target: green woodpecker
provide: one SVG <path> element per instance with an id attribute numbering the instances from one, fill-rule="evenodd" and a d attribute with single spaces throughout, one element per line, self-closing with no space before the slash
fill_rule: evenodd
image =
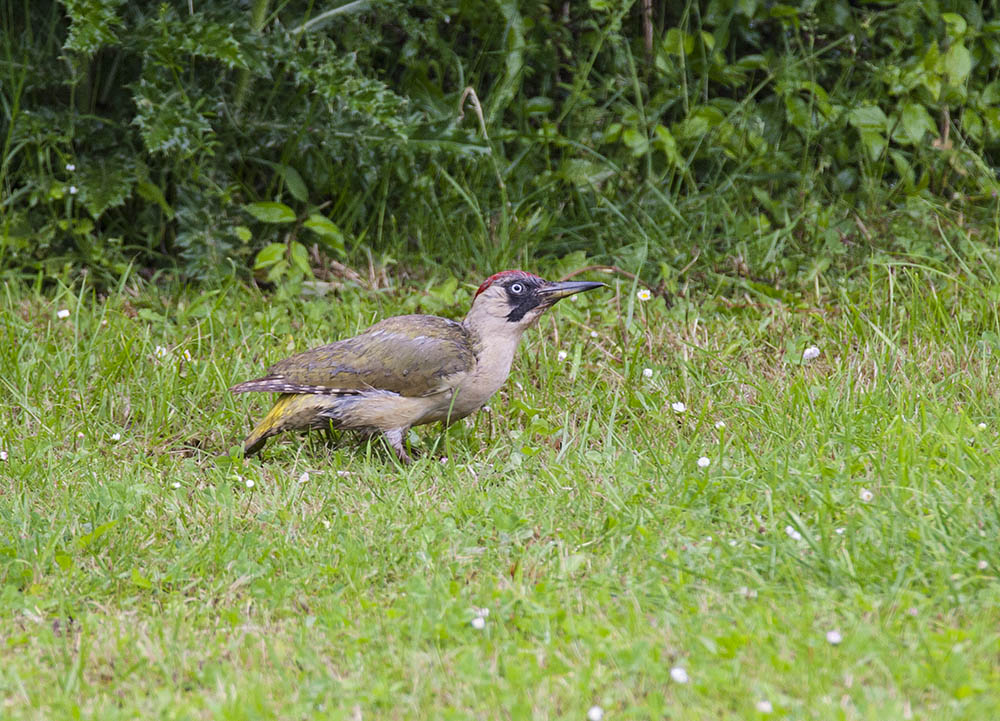
<path id="1" fill-rule="evenodd" d="M 244 452 L 248 457 L 261 449 L 268 438 L 286 430 L 332 428 L 383 434 L 402 462 L 410 463 L 403 442 L 410 427 L 442 420 L 446 426 L 480 409 L 506 381 L 520 337 L 549 308 L 566 296 L 604 286 L 598 282 L 552 282 L 516 269 L 491 275 L 478 289 L 469 312 L 461 322 L 430 315 L 406 315 L 385 319 L 357 336 L 309 350 L 273 365 L 264 377 L 238 384 L 230 389 L 234 393 L 257 391 L 281 393 L 275 405 L 244 441 Z"/>

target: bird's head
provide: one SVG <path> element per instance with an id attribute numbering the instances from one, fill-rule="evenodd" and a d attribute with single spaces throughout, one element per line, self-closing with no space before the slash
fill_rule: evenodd
<path id="1" fill-rule="evenodd" d="M 504 330 L 520 333 L 534 324 L 543 313 L 561 299 L 582 291 L 603 287 L 604 283 L 579 281 L 557 282 L 547 281 L 535 275 L 519 270 L 506 270 L 487 278 L 478 289 L 467 319 L 473 322 L 477 322 L 498 332 Z"/>

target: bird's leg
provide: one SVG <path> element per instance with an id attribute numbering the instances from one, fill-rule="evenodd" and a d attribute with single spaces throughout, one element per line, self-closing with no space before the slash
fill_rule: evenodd
<path id="1" fill-rule="evenodd" d="M 404 445 L 405 428 L 395 428 L 384 431 L 384 435 L 387 440 L 397 455 L 401 463 L 408 466 L 413 461 L 406 452 Z"/>

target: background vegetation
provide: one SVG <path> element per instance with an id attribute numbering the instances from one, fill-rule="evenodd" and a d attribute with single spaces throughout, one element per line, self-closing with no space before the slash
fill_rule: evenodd
<path id="1" fill-rule="evenodd" d="M 203 279 L 256 266 L 260 278 L 289 281 L 330 273 L 331 262 L 429 261 L 461 275 L 583 250 L 596 261 L 642 268 L 648 279 L 675 291 L 691 279 L 812 285 L 874 249 L 946 257 L 948 251 L 926 231 L 942 221 L 951 237 L 995 242 L 998 209 L 996 168 L 1000 139 L 1000 27 L 996 1 L 775 3 L 745 0 L 562 3 L 357 1 L 337 7 L 297 0 L 136 3 L 122 0 L 13 1 L 0 9 L 0 103 L 2 128 L 0 264 L 8 271 L 69 279 L 85 271 L 107 283 L 132 262 L 147 274 L 162 270 Z"/>

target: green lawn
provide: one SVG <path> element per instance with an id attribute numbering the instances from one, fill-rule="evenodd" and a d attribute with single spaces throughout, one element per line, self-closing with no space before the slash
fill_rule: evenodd
<path id="1" fill-rule="evenodd" d="M 1000 514 L 997 509 L 999 284 L 990 265 L 938 270 L 909 262 L 874 263 L 820 292 L 767 293 L 731 284 L 684 299 L 639 301 L 630 283 L 565 300 L 525 337 L 511 379 L 489 407 L 446 433 L 428 426 L 410 435 L 423 454 L 412 467 L 400 468 L 379 441 L 288 435 L 271 441 L 259 460 L 243 461 L 231 450 L 268 407 L 270 396 L 231 396 L 226 389 L 290 353 L 357 332 L 381 316 L 421 309 L 462 315 L 476 286 L 343 290 L 340 294 L 288 302 L 236 285 L 208 294 L 128 285 L 108 295 L 6 286 L 0 300 L 0 590 L 0 718 L 559 719 L 629 719 L 1000 719 Z"/>

